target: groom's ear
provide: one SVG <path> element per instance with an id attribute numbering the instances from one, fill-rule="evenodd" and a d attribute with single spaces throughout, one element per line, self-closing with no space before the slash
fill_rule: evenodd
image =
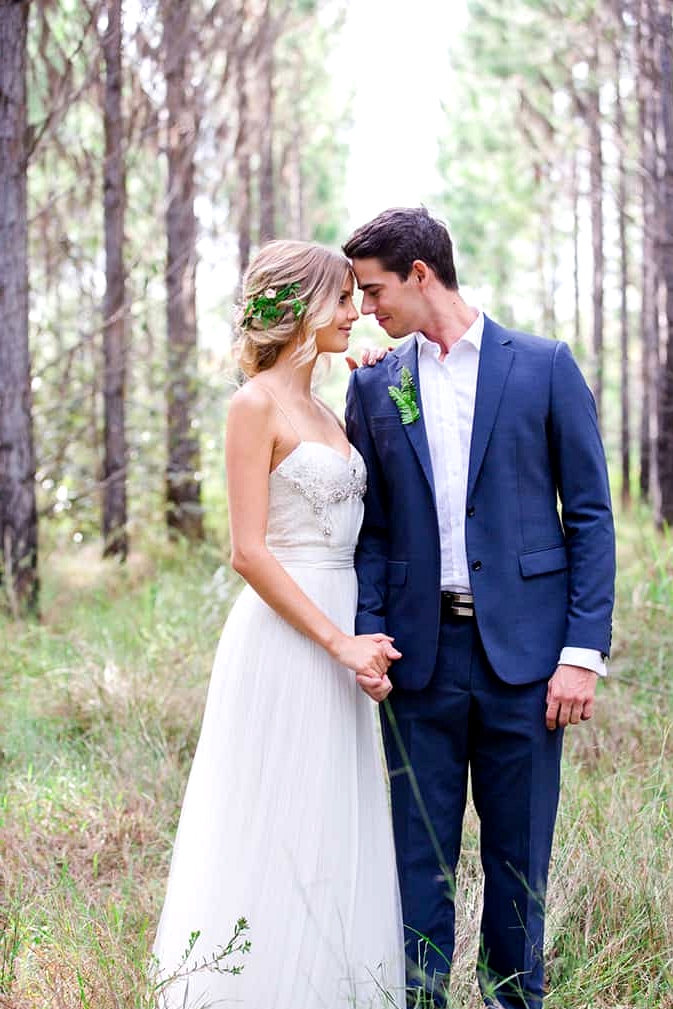
<path id="1" fill-rule="evenodd" d="M 430 269 L 424 261 L 418 259 L 413 261 L 409 278 L 413 284 L 422 286 L 426 285 L 430 276 Z"/>

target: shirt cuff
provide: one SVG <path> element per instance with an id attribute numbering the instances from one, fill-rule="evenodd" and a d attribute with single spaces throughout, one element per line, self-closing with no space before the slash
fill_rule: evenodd
<path id="1" fill-rule="evenodd" d="M 572 665 L 588 669 L 594 672 L 599 676 L 603 677 L 607 675 L 606 665 L 604 656 L 601 652 L 591 649 L 576 647 L 564 647 L 561 652 L 559 660 L 559 664 Z"/>

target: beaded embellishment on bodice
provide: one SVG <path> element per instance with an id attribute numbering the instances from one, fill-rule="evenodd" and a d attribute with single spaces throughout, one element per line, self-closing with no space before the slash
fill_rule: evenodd
<path id="1" fill-rule="evenodd" d="M 362 457 L 352 445 L 348 459 L 329 446 L 319 442 L 301 441 L 270 475 L 269 488 L 269 510 L 267 528 L 267 542 L 270 547 L 279 546 L 285 548 L 296 546 L 325 545 L 326 541 L 337 546 L 354 547 L 362 518 L 362 501 L 366 488 L 366 470 Z"/>

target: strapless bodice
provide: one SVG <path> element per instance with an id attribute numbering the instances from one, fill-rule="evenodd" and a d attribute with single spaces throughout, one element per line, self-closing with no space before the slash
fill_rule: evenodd
<path id="1" fill-rule="evenodd" d="M 363 513 L 363 499 L 366 487 L 366 472 L 364 463 L 358 451 L 352 446 L 348 458 L 329 446 L 319 442 L 301 441 L 270 475 L 266 543 L 283 564 L 296 563 L 338 567 L 351 564 Z"/>

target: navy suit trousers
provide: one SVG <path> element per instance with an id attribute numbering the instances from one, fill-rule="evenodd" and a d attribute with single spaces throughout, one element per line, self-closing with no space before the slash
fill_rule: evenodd
<path id="1" fill-rule="evenodd" d="M 395 688 L 390 696 L 391 717 L 382 718 L 392 793 L 392 804 L 410 983 L 433 989 L 433 977 L 448 974 L 454 951 L 454 875 L 459 856 L 469 773 L 473 797 L 480 822 L 480 848 L 485 887 L 477 971 L 485 1004 L 511 1009 L 539 1009 L 542 1001 L 545 892 L 559 792 L 562 730 L 550 732 L 545 725 L 546 680 L 514 686 L 499 680 L 488 663 L 474 619 L 451 617 L 441 625 L 437 663 L 430 683 L 419 692 Z M 415 795 L 405 756 L 412 768 L 431 827 L 430 831 Z"/>

